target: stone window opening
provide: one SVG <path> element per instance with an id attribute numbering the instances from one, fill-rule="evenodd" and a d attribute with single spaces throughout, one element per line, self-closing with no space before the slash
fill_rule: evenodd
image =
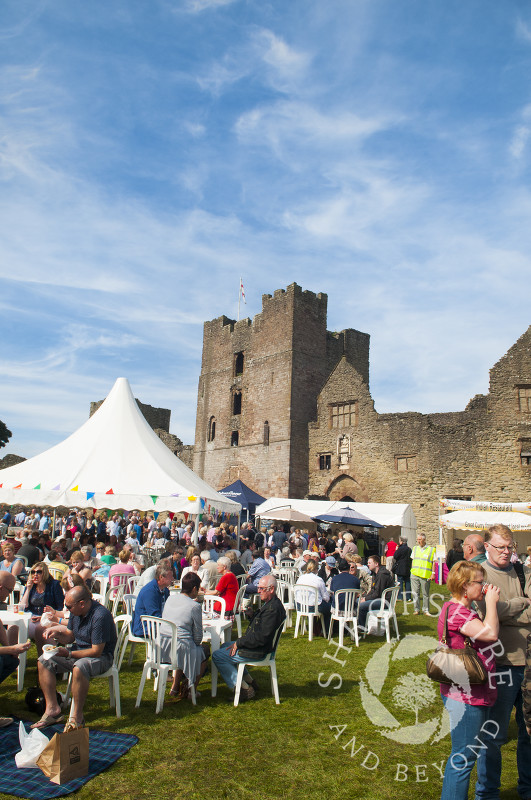
<path id="1" fill-rule="evenodd" d="M 331 453 L 319 454 L 319 470 L 331 470 L 331 459 L 332 458 Z"/>
<path id="2" fill-rule="evenodd" d="M 395 458 L 395 470 L 398 472 L 408 472 L 417 471 L 417 455 L 396 455 Z"/>
<path id="3" fill-rule="evenodd" d="M 240 415 L 242 408 L 242 393 L 239 391 L 233 393 L 233 407 L 232 411 L 233 415 Z"/>
<path id="4" fill-rule="evenodd" d="M 522 413 L 531 413 L 531 385 L 523 385 L 517 387 L 518 406 L 518 410 Z"/>
<path id="5" fill-rule="evenodd" d="M 351 402 L 332 404 L 329 406 L 330 410 L 330 428 L 334 428 L 353 427 L 357 425 L 358 415 L 358 401 L 349 401 Z"/>
<path id="6" fill-rule="evenodd" d="M 269 446 L 270 436 L 270 427 L 268 422 L 267 419 L 264 423 L 263 434 L 263 442 L 264 446 Z"/>
<path id="7" fill-rule="evenodd" d="M 234 354 L 234 376 L 239 376 L 243 374 L 244 370 L 244 355 L 243 350 L 239 352 Z"/>
<path id="8" fill-rule="evenodd" d="M 207 441 L 211 442 L 215 439 L 216 427 L 216 420 L 215 416 L 211 416 L 209 421 L 208 428 L 207 437 Z"/>
<path id="9" fill-rule="evenodd" d="M 531 439 L 520 439 L 520 460 L 521 466 L 526 467 L 531 467 Z"/>
<path id="10" fill-rule="evenodd" d="M 236 431 L 232 431 L 231 436 L 231 447 L 238 447 L 239 445 L 239 433 L 236 429 Z"/>

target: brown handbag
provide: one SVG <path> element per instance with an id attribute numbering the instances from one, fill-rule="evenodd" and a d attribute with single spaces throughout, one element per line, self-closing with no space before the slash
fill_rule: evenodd
<path id="1" fill-rule="evenodd" d="M 445 611 L 443 638 L 435 651 L 430 655 L 426 664 L 427 675 L 430 679 L 443 684 L 451 684 L 459 686 L 478 685 L 486 684 L 488 678 L 488 674 L 476 651 L 472 646 L 469 638 L 465 637 L 465 648 L 450 648 L 447 643 L 449 639 L 448 624 L 448 604 Z"/>

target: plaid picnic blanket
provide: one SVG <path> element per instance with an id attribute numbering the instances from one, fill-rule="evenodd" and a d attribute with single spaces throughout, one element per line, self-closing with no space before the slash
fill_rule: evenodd
<path id="1" fill-rule="evenodd" d="M 39 768 L 27 769 L 18 769 L 15 763 L 15 754 L 20 751 L 19 732 L 19 722 L 17 718 L 14 724 L 6 728 L 0 729 L 0 792 L 25 798 L 35 798 L 39 800 L 67 795 L 79 789 L 92 778 L 109 767 L 139 741 L 137 736 L 89 729 L 89 772 L 87 776 L 73 780 L 63 785 L 56 785 L 46 778 Z M 43 732 L 50 738 L 56 733 L 63 730 L 64 724 L 50 727 Z M 27 731 L 32 722 L 24 722 Z"/>

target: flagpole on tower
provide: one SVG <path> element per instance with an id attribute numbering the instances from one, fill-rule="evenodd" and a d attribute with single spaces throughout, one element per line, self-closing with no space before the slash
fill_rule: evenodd
<path id="1" fill-rule="evenodd" d="M 239 293 L 238 300 L 238 314 L 237 318 L 239 322 L 240 318 L 240 302 L 243 297 L 244 304 L 245 303 L 246 304 L 245 292 L 244 290 L 242 277 L 240 277 Z"/>

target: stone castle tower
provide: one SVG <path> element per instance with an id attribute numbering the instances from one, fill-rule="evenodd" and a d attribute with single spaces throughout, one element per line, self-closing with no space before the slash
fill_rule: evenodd
<path id="1" fill-rule="evenodd" d="M 422 414 L 417 412 L 378 414 L 369 389 L 369 335 L 350 329 L 335 334 L 327 331 L 327 295 L 303 290 L 296 284 L 262 297 L 262 311 L 251 320 L 233 321 L 224 316 L 205 323 L 201 374 L 199 382 L 193 469 L 215 488 L 221 488 L 239 478 L 263 496 L 298 497 L 411 504 L 420 528 L 435 540 L 440 497 L 510 501 L 528 500 L 531 495 L 531 326 L 491 370 L 489 394 L 475 396 L 461 412 Z"/>
<path id="2" fill-rule="evenodd" d="M 335 365 L 344 355 L 368 383 L 369 361 L 369 335 L 350 330 L 335 335 L 327 331 L 327 295 L 303 290 L 295 282 L 285 289 L 262 297 L 262 311 L 251 320 L 247 318 L 237 322 L 224 316 L 205 323 L 201 372 L 199 382 L 193 469 L 210 484 L 220 488 L 239 478 L 265 496 L 304 497 L 308 492 L 309 422 L 316 419 L 318 395 Z"/>

